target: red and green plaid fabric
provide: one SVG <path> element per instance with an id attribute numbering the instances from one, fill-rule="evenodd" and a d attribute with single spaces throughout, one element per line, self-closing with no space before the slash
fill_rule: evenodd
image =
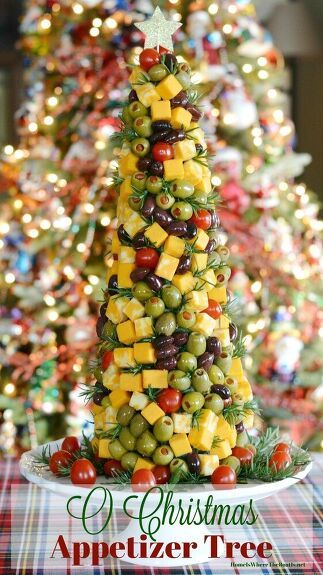
<path id="1" fill-rule="evenodd" d="M 66 575 L 118 575 L 130 575 L 135 571 L 137 575 L 212 575 L 216 572 L 220 575 L 246 575 L 250 573 L 264 575 L 282 575 L 323 574 L 323 492 L 322 488 L 323 466 L 323 455 L 313 455 L 314 466 L 305 483 L 311 487 L 313 492 L 313 505 L 312 514 L 313 520 L 314 552 L 312 569 L 303 569 L 282 567 L 276 568 L 264 567 L 251 570 L 244 568 L 240 569 L 236 567 L 214 570 L 214 565 L 203 564 L 179 568 L 157 569 L 149 568 L 135 569 L 125 564 L 121 567 L 117 562 L 109 570 L 102 567 L 90 569 L 67 569 Z M 20 563 L 19 570 L 12 570 L 10 552 L 10 531 L 11 527 L 10 500 L 11 485 L 26 485 L 26 481 L 20 476 L 18 462 L 11 459 L 0 462 L 0 575 L 12 575 L 16 574 L 27 575 L 59 575 L 66 572 L 49 570 L 43 567 L 43 561 L 41 556 L 33 555 L 33 569 L 25 567 L 23 557 Z M 41 541 L 45 541 L 48 528 L 47 498 L 45 494 L 41 501 L 34 501 L 33 494 L 34 487 L 30 484 L 28 504 L 24 510 L 20 511 L 19 521 L 21 522 L 24 541 L 24 551 L 32 552 L 32 541 L 37 536 Z M 285 507 L 289 497 L 288 490 L 282 493 L 280 497 L 280 505 L 274 508 L 270 505 L 266 506 L 266 499 L 262 503 L 260 521 L 260 528 L 265 536 L 268 524 L 272 530 L 279 529 L 281 533 L 283 524 L 285 545 L 292 533 L 299 535 L 300 542 L 302 538 L 302 517 L 297 511 L 286 513 Z M 296 551 L 293 545 L 293 556 L 288 559 L 296 563 L 304 561 L 304 549 L 300 546 Z M 119 515 L 114 515 L 113 523 L 121 529 L 126 525 L 126 517 Z M 248 527 L 248 536 L 253 527 Z M 55 518 L 51 517 L 52 526 Z M 304 497 L 300 490 L 299 496 Z"/>

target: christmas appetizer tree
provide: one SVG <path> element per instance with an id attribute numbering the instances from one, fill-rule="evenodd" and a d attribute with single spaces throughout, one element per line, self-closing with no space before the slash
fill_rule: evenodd
<path id="1" fill-rule="evenodd" d="M 53 454 L 43 453 L 42 462 L 49 461 L 51 470 L 60 475 L 65 469 L 74 483 L 86 483 L 84 476 L 86 466 L 90 484 L 95 480 L 96 472 L 126 482 L 151 484 L 181 481 L 207 481 L 234 486 L 238 477 L 255 477 L 270 480 L 294 474 L 297 467 L 307 460 L 289 446 L 277 447 L 277 432 L 268 432 L 265 439 L 252 440 L 247 431 L 252 427 L 257 406 L 240 362 L 244 349 L 243 339 L 230 319 L 230 300 L 227 289 L 230 273 L 228 248 L 219 241 L 219 219 L 215 210 L 217 198 L 212 189 L 204 132 L 199 126 L 198 90 L 192 85 L 189 65 L 172 52 L 171 34 L 179 27 L 178 23 L 166 21 L 157 7 L 152 19 L 137 26 L 146 34 L 146 44 L 130 76 L 131 90 L 122 114 L 123 128 L 114 138 L 120 150 L 115 180 L 119 193 L 117 210 L 118 226 L 112 238 L 113 265 L 108 272 L 105 296 L 97 326 L 101 339 L 98 354 L 98 365 L 93 369 L 98 382 L 85 390 L 85 395 L 93 401 L 91 409 L 94 419 L 94 438 L 75 450 L 77 438 L 65 438 L 60 451 Z"/>

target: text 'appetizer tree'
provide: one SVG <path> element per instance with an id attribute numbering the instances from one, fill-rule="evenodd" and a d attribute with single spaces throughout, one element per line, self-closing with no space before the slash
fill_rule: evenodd
<path id="1" fill-rule="evenodd" d="M 233 447 L 248 445 L 247 429 L 253 425 L 254 404 L 250 385 L 243 373 L 241 359 L 243 344 L 230 320 L 230 304 L 226 287 L 231 273 L 228 265 L 229 249 L 221 243 L 220 222 L 215 210 L 217 198 L 212 189 L 204 134 L 198 123 L 202 115 L 197 106 L 198 91 L 191 82 L 189 65 L 172 53 L 171 35 L 180 25 L 175 22 L 167 22 L 157 7 L 152 19 L 138 26 L 146 35 L 146 44 L 130 76 L 131 90 L 122 114 L 123 128 L 117 136 L 121 149 L 115 179 L 119 192 L 117 211 L 118 227 L 112 238 L 113 264 L 107 275 L 108 285 L 98 324 L 101 341 L 98 361 L 103 373 L 92 390 L 95 433 L 93 444 L 100 458 L 119 460 L 123 469 L 130 472 L 167 465 L 170 474 L 176 470 L 210 476 L 223 460 L 231 456 Z"/>

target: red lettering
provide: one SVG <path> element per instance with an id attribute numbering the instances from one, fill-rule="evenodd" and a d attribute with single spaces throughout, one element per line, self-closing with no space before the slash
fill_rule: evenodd
<path id="1" fill-rule="evenodd" d="M 99 565 L 99 559 L 102 559 L 107 557 L 109 553 L 109 547 L 107 543 L 103 542 L 93 542 L 92 547 L 92 566 Z"/>
<path id="2" fill-rule="evenodd" d="M 198 548 L 197 547 L 197 543 L 195 542 L 183 542 L 183 558 L 191 558 L 191 548 L 194 549 Z"/>
<path id="3" fill-rule="evenodd" d="M 267 559 L 272 556 L 272 553 L 271 552 L 273 548 L 270 542 L 265 541 L 265 542 L 259 544 L 257 550 L 258 556 L 264 559 Z M 270 553 L 266 555 L 265 552 L 266 551 L 270 551 Z"/>
<path id="4" fill-rule="evenodd" d="M 180 551 L 181 547 L 181 546 L 179 543 L 175 542 L 170 542 L 166 544 L 165 551 L 166 556 L 172 558 L 178 558 L 180 555 L 180 553 L 174 554 L 175 551 Z"/>
<path id="5" fill-rule="evenodd" d="M 57 547 L 58 547 L 62 554 L 62 557 L 67 558 L 65 559 L 70 558 L 70 555 L 65 542 L 63 535 L 59 535 L 59 536 L 56 543 L 52 553 L 51 558 L 53 558 L 55 554 Z"/>
<path id="6" fill-rule="evenodd" d="M 247 559 L 253 558 L 256 554 L 256 546 L 254 543 L 250 542 L 246 542 L 241 545 L 241 555 L 245 558 L 249 558 Z M 250 555 L 249 556 L 248 551 L 254 551 L 254 553 Z"/>
<path id="7" fill-rule="evenodd" d="M 110 553 L 111 557 L 117 558 L 119 559 L 125 556 L 125 547 L 124 543 L 120 542 L 115 542 L 110 545 Z M 120 555 L 118 555 L 118 551 L 122 551 L 124 552 Z"/>
<path id="8" fill-rule="evenodd" d="M 73 543 L 73 565 L 77 566 L 81 566 L 80 560 L 89 557 L 90 553 L 90 545 L 86 542 L 83 542 L 79 543 Z"/>

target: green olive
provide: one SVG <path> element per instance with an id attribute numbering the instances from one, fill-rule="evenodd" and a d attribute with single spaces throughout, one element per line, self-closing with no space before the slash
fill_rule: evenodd
<path id="1" fill-rule="evenodd" d="M 232 357 L 227 353 L 222 351 L 220 355 L 216 360 L 216 365 L 221 369 L 224 374 L 228 373 L 232 364 Z"/>
<path id="2" fill-rule="evenodd" d="M 179 327 L 189 329 L 191 328 L 195 325 L 196 321 L 196 316 L 194 312 L 186 310 L 181 310 L 181 311 L 177 313 L 176 317 L 177 323 Z"/>
<path id="3" fill-rule="evenodd" d="M 230 277 L 231 273 L 231 269 L 227 266 L 221 266 L 221 268 L 220 269 L 215 271 L 216 281 L 217 281 L 217 285 L 226 285 Z"/>
<path id="4" fill-rule="evenodd" d="M 195 356 L 191 353 L 187 352 L 183 352 L 179 354 L 177 364 L 177 368 L 182 371 L 186 372 L 190 372 L 196 370 L 197 366 L 197 360 Z"/>
<path id="5" fill-rule="evenodd" d="M 171 309 L 175 309 L 179 307 L 182 302 L 182 295 L 178 288 L 172 285 L 167 285 L 162 288 L 162 298 L 167 308 Z"/>
<path id="6" fill-rule="evenodd" d="M 128 471 L 133 471 L 134 468 L 138 459 L 138 454 L 134 452 L 127 452 L 122 456 L 121 461 L 122 468 Z"/>
<path id="7" fill-rule="evenodd" d="M 93 370 L 93 375 L 95 378 L 99 383 L 103 383 L 103 372 L 101 368 L 102 367 L 96 367 L 94 371 Z"/>
<path id="8" fill-rule="evenodd" d="M 160 442 L 167 442 L 172 437 L 174 429 L 173 422 L 173 420 L 168 416 L 163 416 L 155 423 L 153 429 L 153 433 L 156 439 Z"/>
<path id="9" fill-rule="evenodd" d="M 190 182 L 186 180 L 182 180 L 178 179 L 171 183 L 170 190 L 173 196 L 180 199 L 185 199 L 193 195 L 194 193 L 194 185 Z"/>
<path id="10" fill-rule="evenodd" d="M 171 209 L 171 213 L 174 218 L 178 220 L 185 221 L 189 220 L 192 217 L 193 213 L 193 209 L 192 207 L 189 203 L 181 201 L 179 202 L 175 202 L 172 207 Z"/>
<path id="11" fill-rule="evenodd" d="M 165 310 L 165 305 L 162 299 L 156 296 L 153 296 L 147 300 L 145 304 L 145 308 L 146 314 L 152 317 L 153 318 L 157 318 L 163 314 Z"/>
<path id="12" fill-rule="evenodd" d="M 105 396 L 101 401 L 101 406 L 105 408 L 109 406 L 111 406 L 111 401 L 109 397 L 110 396 Z"/>
<path id="13" fill-rule="evenodd" d="M 206 205 L 208 202 L 208 198 L 207 194 L 206 194 L 202 192 L 196 191 L 194 194 L 194 195 L 193 199 L 199 203 L 199 204 Z"/>
<path id="14" fill-rule="evenodd" d="M 127 404 L 125 404 L 119 408 L 116 416 L 117 422 L 122 425 L 125 426 L 129 425 L 130 422 L 136 412 L 134 408 Z"/>
<path id="15" fill-rule="evenodd" d="M 148 73 L 150 78 L 154 82 L 159 82 L 166 77 L 169 73 L 169 72 L 166 66 L 162 64 L 156 64 L 150 68 Z"/>
<path id="16" fill-rule="evenodd" d="M 131 178 L 131 185 L 135 187 L 137 190 L 144 191 L 146 186 L 147 176 L 142 172 L 137 172 L 133 174 Z"/>
<path id="17" fill-rule="evenodd" d="M 129 196 L 128 201 L 128 203 L 129 207 L 135 211 L 139 212 L 142 206 L 142 200 L 140 197 L 136 196 Z"/>
<path id="18" fill-rule="evenodd" d="M 217 415 L 218 415 L 222 412 L 224 408 L 224 404 L 223 400 L 218 394 L 214 393 L 207 395 L 205 399 L 205 407 L 206 409 L 210 409 L 212 411 Z"/>
<path id="19" fill-rule="evenodd" d="M 109 444 L 109 451 L 113 459 L 120 461 L 122 457 L 127 451 L 118 439 L 113 439 Z"/>
<path id="20" fill-rule="evenodd" d="M 133 436 L 137 438 L 146 430 L 148 429 L 149 425 L 147 421 L 141 414 L 137 413 L 132 419 L 130 423 L 130 431 Z"/>
<path id="21" fill-rule="evenodd" d="M 208 370 L 208 374 L 210 379 L 213 384 L 224 384 L 224 375 L 220 368 L 216 365 L 212 365 L 210 369 Z"/>
<path id="22" fill-rule="evenodd" d="M 173 196 L 166 192 L 162 192 L 157 195 L 156 200 L 156 204 L 161 208 L 167 210 L 171 208 L 175 202 L 175 200 Z"/>
<path id="23" fill-rule="evenodd" d="M 162 445 L 158 447 L 157 447 L 153 454 L 153 460 L 156 465 L 167 465 L 173 460 L 174 456 L 174 454 L 172 450 L 169 445 Z"/>
<path id="24" fill-rule="evenodd" d="M 157 319 L 155 326 L 155 330 L 158 335 L 162 335 L 171 336 L 174 332 L 176 329 L 176 319 L 173 313 L 169 312 L 167 312 L 163 314 Z"/>
<path id="25" fill-rule="evenodd" d="M 231 395 L 232 395 L 238 391 L 238 381 L 234 378 L 226 376 L 224 384 L 230 389 Z"/>
<path id="26" fill-rule="evenodd" d="M 150 288 L 145 282 L 141 281 L 138 281 L 134 286 L 132 290 L 134 297 L 140 301 L 140 302 L 144 302 L 148 300 L 149 298 L 153 296 L 153 292 Z"/>
<path id="27" fill-rule="evenodd" d="M 129 103 L 128 110 L 130 115 L 133 119 L 137 118 L 141 116 L 148 116 L 148 110 L 142 103 L 138 101 L 135 101 L 130 104 Z"/>
<path id="28" fill-rule="evenodd" d="M 175 389 L 182 391 L 189 389 L 191 385 L 191 381 L 189 375 L 183 371 L 179 370 L 173 370 L 168 373 L 168 382 L 169 386 Z"/>
<path id="29" fill-rule="evenodd" d="M 245 402 L 245 401 L 241 394 L 237 393 L 234 393 L 232 397 L 232 403 L 238 406 L 243 406 Z"/>
<path id="30" fill-rule="evenodd" d="M 138 135 L 143 137 L 145 138 L 149 138 L 152 134 L 151 120 L 152 119 L 147 116 L 142 116 L 135 119 L 133 126 Z"/>
<path id="31" fill-rule="evenodd" d="M 182 459 L 178 458 L 175 458 L 171 461 L 170 466 L 170 470 L 173 475 L 176 471 L 176 475 L 178 472 L 180 477 L 184 475 L 189 471 L 187 463 Z"/>
<path id="32" fill-rule="evenodd" d="M 240 470 L 240 460 L 236 457 L 231 455 L 221 460 L 221 464 L 226 465 L 227 465 L 230 467 L 238 474 Z"/>
<path id="33" fill-rule="evenodd" d="M 216 250 L 220 257 L 221 261 L 221 262 L 226 263 L 228 260 L 230 256 L 230 251 L 228 247 L 226 246 L 219 246 Z"/>
<path id="34" fill-rule="evenodd" d="M 214 268 L 220 265 L 221 263 L 221 259 L 219 255 L 216 251 L 215 251 L 210 254 L 208 259 L 208 263 L 212 263 Z"/>
<path id="35" fill-rule="evenodd" d="M 136 443 L 136 451 L 138 451 L 141 455 L 146 456 L 150 456 L 155 450 L 157 446 L 157 442 L 154 436 L 150 431 L 146 430 L 137 438 Z"/>
<path id="36" fill-rule="evenodd" d="M 136 441 L 136 439 L 131 433 L 128 427 L 123 427 L 119 435 L 119 440 L 123 447 L 129 451 L 130 451 L 134 450 Z"/>
<path id="37" fill-rule="evenodd" d="M 204 397 L 201 393 L 197 392 L 189 392 L 184 395 L 184 396 L 182 400 L 182 407 L 185 412 L 189 413 L 193 413 L 199 410 L 203 407 L 204 403 Z"/>
<path id="38" fill-rule="evenodd" d="M 135 138 L 131 143 L 131 149 L 135 155 L 136 154 L 139 157 L 143 157 L 147 155 L 150 149 L 150 144 L 148 139 L 144 138 L 140 137 L 142 138 Z"/>
<path id="39" fill-rule="evenodd" d="M 206 350 L 206 339 L 204 335 L 197 333 L 192 333 L 190 334 L 187 345 L 187 350 L 191 353 L 197 357 L 198 357 L 203 354 Z"/>
<path id="40" fill-rule="evenodd" d="M 249 438 L 246 430 L 241 431 L 243 432 L 237 434 L 237 438 L 236 443 L 237 446 L 245 447 L 249 442 Z"/>
<path id="41" fill-rule="evenodd" d="M 207 373 L 203 368 L 198 368 L 200 369 L 195 370 L 193 374 L 192 375 L 192 385 L 194 388 L 194 390 L 199 392 L 203 394 L 209 393 L 211 385 L 211 383 Z"/>
<path id="42" fill-rule="evenodd" d="M 179 82 L 182 86 L 184 90 L 188 89 L 191 85 L 191 79 L 189 74 L 184 71 L 179 71 L 175 76 L 175 77 Z"/>
<path id="43" fill-rule="evenodd" d="M 131 114 L 130 113 L 129 106 L 125 106 L 122 111 L 121 118 L 125 125 L 131 127 L 133 126 L 133 118 Z"/>
<path id="44" fill-rule="evenodd" d="M 158 194 L 161 192 L 163 185 L 163 179 L 157 176 L 152 175 L 147 178 L 146 185 L 147 191 L 148 191 L 153 194 Z"/>

